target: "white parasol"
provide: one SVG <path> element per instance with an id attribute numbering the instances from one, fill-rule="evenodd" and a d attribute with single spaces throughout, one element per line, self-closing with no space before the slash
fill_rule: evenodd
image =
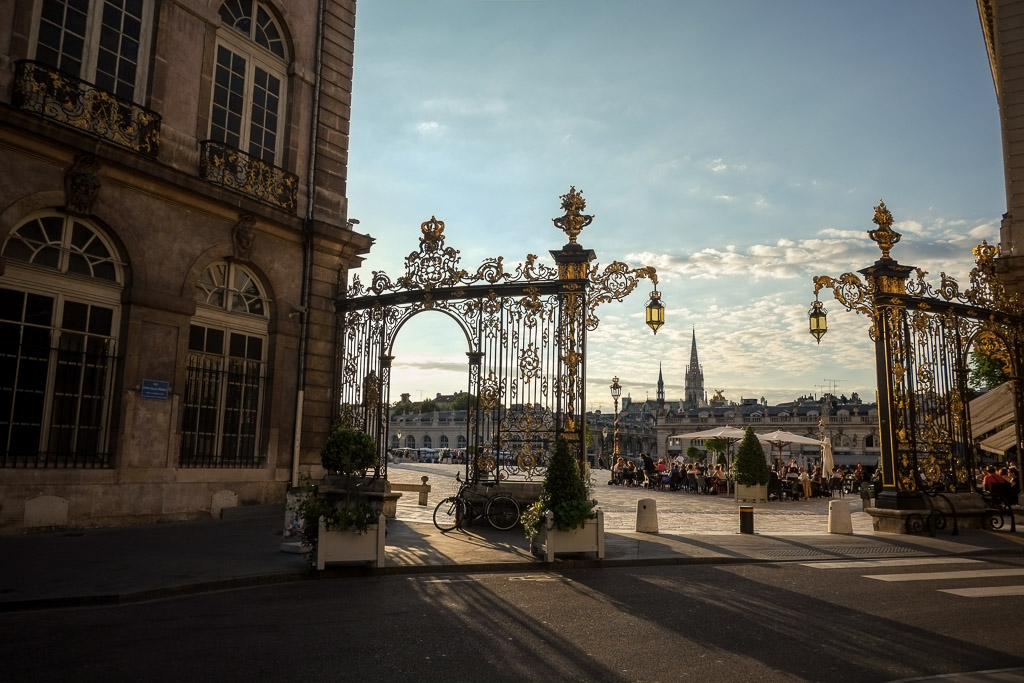
<path id="1" fill-rule="evenodd" d="M 732 445 L 742 439 L 745 434 L 745 430 L 728 426 L 724 426 L 696 432 L 672 435 L 668 438 L 699 440 L 705 440 L 716 439 L 725 442 L 730 456 L 728 460 L 731 464 L 731 453 Z"/>
<path id="2" fill-rule="evenodd" d="M 782 450 L 785 446 L 793 443 L 804 444 L 822 445 L 823 441 L 782 430 L 777 430 L 769 433 L 757 435 L 758 440 L 764 443 L 769 443 L 773 449 L 778 449 L 779 453 L 779 459 L 782 459 Z"/>

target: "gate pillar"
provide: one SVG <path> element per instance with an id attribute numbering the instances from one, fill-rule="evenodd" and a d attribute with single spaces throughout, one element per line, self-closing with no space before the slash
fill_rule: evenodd
<path id="1" fill-rule="evenodd" d="M 874 337 L 883 489 L 876 498 L 876 507 L 892 509 L 920 509 L 926 505 L 915 484 L 908 488 L 905 483 L 915 481 L 916 465 L 912 454 L 917 452 L 915 430 L 902 428 L 915 422 L 914 358 L 907 332 L 907 313 L 905 305 L 899 297 L 906 291 L 906 283 L 913 268 L 899 264 L 888 256 L 888 249 L 883 247 L 883 257 L 873 265 L 860 271 L 865 277 L 872 295 L 872 313 L 874 320 Z M 872 237 L 877 238 L 880 230 L 875 230 Z"/>
<path id="2" fill-rule="evenodd" d="M 572 236 L 563 249 L 550 251 L 558 269 L 559 293 L 561 309 L 561 326 L 558 332 L 559 366 L 557 385 L 558 398 L 557 402 L 556 433 L 566 438 L 569 448 L 581 466 L 585 460 L 585 440 L 583 432 L 585 420 L 585 357 L 586 319 L 589 263 L 595 258 L 595 252 L 576 243 Z M 593 217 L 581 216 L 587 220 Z"/>

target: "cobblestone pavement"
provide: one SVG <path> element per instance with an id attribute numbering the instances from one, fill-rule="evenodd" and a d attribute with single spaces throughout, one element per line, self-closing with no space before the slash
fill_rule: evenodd
<path id="1" fill-rule="evenodd" d="M 657 509 L 659 532 L 675 534 L 712 534 L 735 533 L 739 530 L 739 503 L 730 496 L 649 490 L 608 485 L 609 474 L 607 469 L 593 472 L 591 479 L 591 490 L 605 514 L 605 528 L 609 531 L 635 531 L 637 500 L 654 498 Z M 391 482 L 419 484 L 425 474 L 431 487 L 427 506 L 418 506 L 416 493 L 405 492 L 398 503 L 397 520 L 431 523 L 433 510 L 437 502 L 454 491 L 456 472 L 464 472 L 464 466 L 423 463 L 391 463 L 388 468 L 388 477 Z M 762 503 L 754 504 L 754 529 L 757 533 L 782 534 L 828 534 L 829 498 L 819 498 L 810 500 Z M 849 504 L 854 533 L 873 533 L 871 519 L 863 510 L 859 496 L 836 498 Z"/>

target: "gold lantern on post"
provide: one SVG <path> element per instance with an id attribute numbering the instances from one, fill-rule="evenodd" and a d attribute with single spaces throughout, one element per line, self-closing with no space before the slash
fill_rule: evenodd
<path id="1" fill-rule="evenodd" d="M 660 292 L 656 289 L 650 294 L 650 300 L 646 307 L 646 323 L 653 331 L 655 335 L 658 330 L 665 322 L 665 310 L 660 298 Z"/>
<path id="2" fill-rule="evenodd" d="M 809 332 L 817 341 L 820 345 L 820 339 L 827 331 L 827 311 L 823 307 L 822 303 L 817 298 L 812 302 L 812 306 L 808 313 L 809 317 Z"/>

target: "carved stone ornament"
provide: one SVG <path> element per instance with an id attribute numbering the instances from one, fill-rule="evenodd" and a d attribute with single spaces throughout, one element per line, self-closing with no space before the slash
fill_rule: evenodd
<path id="1" fill-rule="evenodd" d="M 257 219 L 251 215 L 241 214 L 232 231 L 233 255 L 236 260 L 245 261 L 250 261 L 252 248 L 255 240 L 255 232 L 254 227 Z"/>
<path id="2" fill-rule="evenodd" d="M 65 174 L 66 209 L 70 213 L 85 216 L 91 215 L 101 184 L 98 174 L 100 164 L 98 159 L 91 155 L 79 155 Z"/>

